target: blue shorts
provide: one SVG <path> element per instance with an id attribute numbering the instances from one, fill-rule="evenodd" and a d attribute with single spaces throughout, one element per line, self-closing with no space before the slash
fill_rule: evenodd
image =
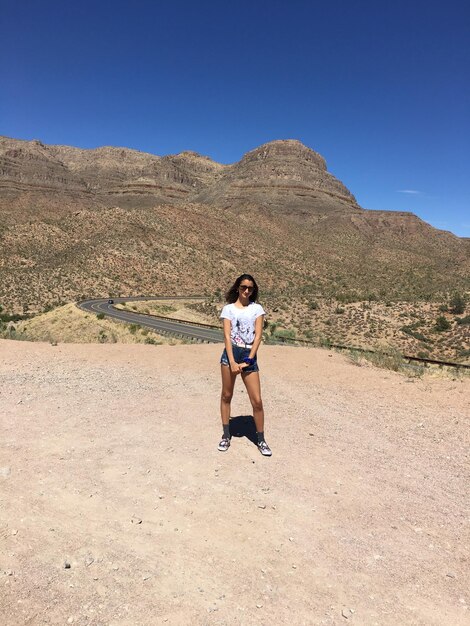
<path id="1" fill-rule="evenodd" d="M 250 348 L 243 348 L 232 344 L 232 349 L 234 358 L 237 364 L 243 363 L 243 359 L 250 356 Z M 254 356 L 254 365 L 249 365 L 245 368 L 241 371 L 245 373 L 254 372 L 258 372 L 259 368 L 257 362 L 257 355 Z M 229 362 L 227 352 L 224 348 L 220 361 L 221 365 L 229 366 Z"/>

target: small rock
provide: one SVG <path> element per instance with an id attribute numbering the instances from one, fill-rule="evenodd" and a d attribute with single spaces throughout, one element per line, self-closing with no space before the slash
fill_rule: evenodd
<path id="1" fill-rule="evenodd" d="M 18 530 L 17 529 L 13 529 L 11 532 L 12 535 L 16 535 L 18 534 Z"/>
<path id="2" fill-rule="evenodd" d="M 258 505 L 258 508 L 262 509 L 266 509 L 266 505 L 262 504 L 264 505 Z"/>
<path id="3" fill-rule="evenodd" d="M 342 615 L 345 619 L 349 619 L 349 612 L 345 609 L 343 609 L 341 615 L 342 613 Z"/>
<path id="4" fill-rule="evenodd" d="M 455 578 L 455 574 L 451 572 L 449 572 L 445 575 L 450 578 Z"/>
<path id="5" fill-rule="evenodd" d="M 70 562 L 66 561 L 64 563 L 64 569 L 70 569 L 71 567 L 71 566 Z"/>
<path id="6" fill-rule="evenodd" d="M 256 607 L 259 609 L 263 607 L 263 605 L 261 604 L 256 604 Z"/>
<path id="7" fill-rule="evenodd" d="M 94 558 L 91 556 L 87 556 L 85 559 L 85 566 L 88 567 L 94 562 Z"/>
<path id="8" fill-rule="evenodd" d="M 0 467 L 0 477 L 4 477 L 4 478 L 8 477 L 11 473 L 11 468 L 8 466 L 3 466 L 5 467 Z"/>
<path id="9" fill-rule="evenodd" d="M 136 524 L 142 524 L 142 519 L 140 517 L 134 516 L 131 519 L 131 523 Z"/>
<path id="10" fill-rule="evenodd" d="M 292 569 L 297 569 L 297 566 L 296 565 L 292 565 Z"/>
<path id="11" fill-rule="evenodd" d="M 74 617 L 72 616 L 68 618 L 67 623 L 72 624 L 74 621 Z"/>

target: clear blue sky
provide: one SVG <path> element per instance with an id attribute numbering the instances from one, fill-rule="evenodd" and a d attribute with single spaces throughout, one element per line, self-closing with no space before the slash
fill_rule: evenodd
<path id="1" fill-rule="evenodd" d="M 124 146 L 161 155 L 193 149 L 223 163 L 238 161 L 246 151 L 273 139 L 297 138 L 326 157 L 329 170 L 347 185 L 364 208 L 412 211 L 435 226 L 462 236 L 470 236 L 470 3 L 466 0 L 381 0 L 333 0 L 313 1 L 259 0 L 228 2 L 221 0 L 110 0 L 0 0 L 0 135 L 89 148 L 104 145 Z"/>

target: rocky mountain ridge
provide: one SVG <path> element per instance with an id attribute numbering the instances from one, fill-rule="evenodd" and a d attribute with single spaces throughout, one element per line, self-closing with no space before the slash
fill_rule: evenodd
<path id="1" fill-rule="evenodd" d="M 66 146 L 46 145 L 37 140 L 25 141 L 0 137 L 0 197 L 7 195 L 12 203 L 20 194 L 32 193 L 39 197 L 45 194 L 60 194 L 69 200 L 108 206 L 138 207 L 144 204 L 189 202 L 214 203 L 223 206 L 251 203 L 288 207 L 294 204 L 318 203 L 319 198 L 328 203 L 332 197 L 346 206 L 357 207 L 356 201 L 348 189 L 328 171 L 323 157 L 296 140 L 273 141 L 247 153 L 239 162 L 229 165 L 219 164 L 209 158 L 190 151 L 162 157 L 125 148 L 105 147 L 87 150 Z"/>

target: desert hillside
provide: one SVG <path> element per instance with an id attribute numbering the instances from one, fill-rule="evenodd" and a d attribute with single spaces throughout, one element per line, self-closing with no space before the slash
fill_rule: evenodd
<path id="1" fill-rule="evenodd" d="M 247 270 L 256 275 L 266 292 L 293 297 L 334 297 L 361 302 L 372 294 L 381 299 L 432 299 L 445 292 L 470 289 L 470 242 L 430 226 L 410 213 L 372 211 L 359 208 L 352 193 L 328 171 L 324 157 L 295 140 L 274 141 L 248 152 L 239 162 L 226 166 L 192 152 L 161 157 L 123 148 L 103 147 L 92 151 L 0 137 L 0 303 L 11 312 L 36 311 L 87 296 L 211 294 L 226 287 L 236 275 Z"/>
<path id="2" fill-rule="evenodd" d="M 216 451 L 221 432 L 218 415 L 220 346 L 56 345 L 0 340 L 1 459 L 0 554 L 0 621 L 4 626 L 74 624 L 78 626 L 140 626 L 201 624 L 235 626 L 270 624 L 463 626 L 468 623 L 470 579 L 468 565 L 467 490 L 469 482 L 469 378 L 406 378 L 400 375 L 350 363 L 345 357 L 327 350 L 262 346 L 259 358 L 266 415 L 266 437 L 273 450 L 272 458 L 263 458 L 252 443 L 251 407 L 238 380 L 232 407 L 232 444 L 227 454 Z"/>
<path id="3" fill-rule="evenodd" d="M 320 345 L 335 343 L 370 349 L 395 349 L 414 356 L 464 362 L 470 360 L 469 310 L 454 313 L 447 305 L 455 293 L 465 300 L 470 298 L 470 241 L 436 229 L 410 213 L 363 210 L 350 190 L 329 172 L 324 157 L 296 140 L 273 141 L 248 152 L 236 163 L 225 165 L 191 151 L 161 157 L 123 148 L 107 147 L 85 150 L 67 146 L 49 146 L 37 141 L 22 141 L 2 137 L 0 143 L 0 335 L 12 336 L 7 324 L 21 314 L 26 318 L 19 326 L 23 337 L 34 338 L 30 325 L 40 327 L 43 319 L 30 323 L 28 318 L 82 299 L 98 297 L 200 295 L 207 297 L 203 313 L 212 321 L 218 321 L 217 309 L 223 301 L 222 294 L 238 274 L 249 271 L 259 280 L 262 302 L 269 308 L 270 333 L 308 340 Z M 46 328 L 39 338 L 55 337 L 55 341 L 70 341 L 70 331 L 61 337 Z M 117 337 L 121 333 L 102 331 L 98 339 Z M 84 331 L 78 341 L 93 334 Z"/>

